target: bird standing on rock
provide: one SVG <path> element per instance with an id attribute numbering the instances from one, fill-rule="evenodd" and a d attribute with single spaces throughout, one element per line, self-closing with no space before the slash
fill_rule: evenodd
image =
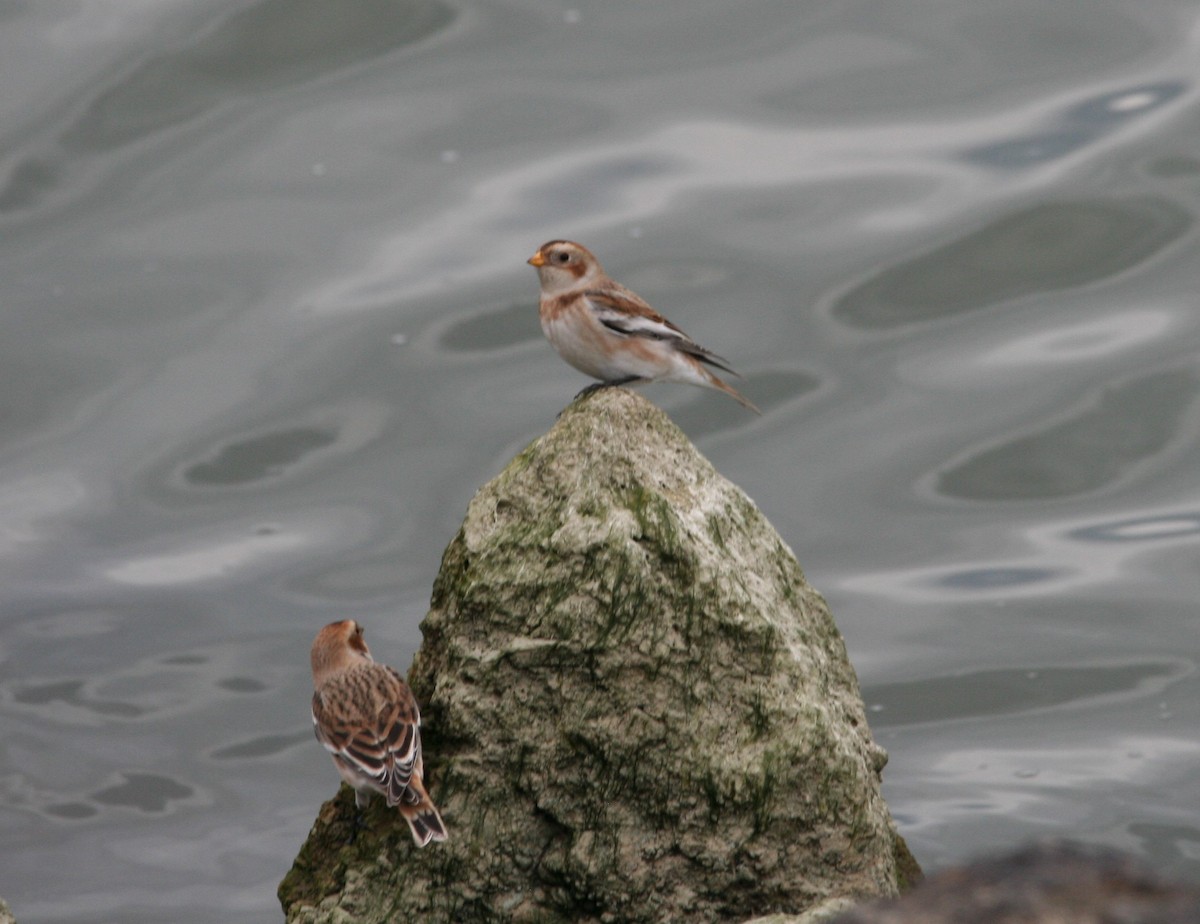
<path id="1" fill-rule="evenodd" d="M 737 376 L 723 358 L 699 346 L 682 330 L 651 308 L 640 296 L 608 277 L 596 257 L 580 244 L 564 240 L 554 240 L 543 244 L 527 262 L 537 269 L 541 291 L 539 311 L 542 330 L 565 362 L 599 381 L 580 394 L 602 387 L 658 381 L 680 382 L 721 390 L 758 415 L 762 413 L 756 406 L 706 367 L 710 366 Z"/>
<path id="2" fill-rule="evenodd" d="M 317 635 L 310 651 L 314 686 L 312 714 L 316 737 L 331 755 L 341 777 L 355 790 L 357 808 L 363 809 L 375 791 L 384 795 L 388 806 L 398 806 L 418 846 L 447 839 L 446 829 L 437 809 L 424 788 L 419 709 L 410 688 L 395 670 L 374 661 L 363 639 L 363 629 L 352 619 L 327 624 Z"/>

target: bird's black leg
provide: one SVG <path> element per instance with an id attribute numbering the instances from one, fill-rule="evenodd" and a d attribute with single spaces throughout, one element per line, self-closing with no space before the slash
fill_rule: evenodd
<path id="1" fill-rule="evenodd" d="M 595 382 L 585 387 L 576 394 L 572 400 L 572 404 L 600 390 L 612 387 L 617 387 L 645 380 L 639 376 L 628 376 L 623 378 L 614 380 Z M 562 414 L 566 409 L 566 407 L 555 416 L 560 419 Z"/>
<path id="2" fill-rule="evenodd" d="M 367 827 L 365 819 L 365 809 L 368 802 L 364 799 L 360 799 L 359 794 L 355 793 L 355 798 L 354 813 L 351 818 L 349 828 L 350 828 L 347 840 L 347 846 L 353 846 L 356 842 L 359 833 Z"/>
<path id="3" fill-rule="evenodd" d="M 593 383 L 587 386 L 578 392 L 573 400 L 578 400 L 602 389 L 621 386 L 637 382 L 642 381 L 642 377 L 633 375 L 618 379 Z"/>
<path id="4" fill-rule="evenodd" d="M 353 846 L 356 842 L 359 833 L 366 828 L 363 811 L 356 807 L 349 826 L 349 834 L 347 840 L 347 846 Z"/>

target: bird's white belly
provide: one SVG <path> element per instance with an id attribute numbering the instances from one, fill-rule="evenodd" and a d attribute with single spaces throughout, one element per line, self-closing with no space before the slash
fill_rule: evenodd
<path id="1" fill-rule="evenodd" d="M 584 324 L 574 323 L 561 319 L 543 321 L 542 327 L 547 338 L 562 358 L 572 366 L 585 374 L 602 381 L 612 381 L 641 373 L 629 370 L 629 364 L 620 349 L 617 335 Z"/>

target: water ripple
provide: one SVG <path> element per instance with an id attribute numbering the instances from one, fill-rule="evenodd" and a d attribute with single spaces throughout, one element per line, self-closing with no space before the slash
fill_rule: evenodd
<path id="1" fill-rule="evenodd" d="M 1094 665 L 1062 665 L 981 670 L 868 687 L 864 691 L 864 700 L 872 705 L 871 725 L 878 728 L 918 723 L 958 721 L 1091 704 L 1101 701 L 1161 695 L 1169 684 L 1195 672 L 1195 666 L 1190 662 L 1180 660 Z"/>
<path id="2" fill-rule="evenodd" d="M 1142 512 L 1123 516 L 1042 522 L 1020 529 L 1021 552 L 1003 560 L 962 562 L 951 565 L 875 571 L 849 577 L 842 583 L 847 589 L 914 603 L 951 599 L 1008 600 L 1025 597 L 1064 597 L 1084 587 L 1090 590 L 1127 579 L 1134 561 L 1148 552 L 1200 544 L 1200 511 L 1169 509 L 1156 512 Z"/>
<path id="3" fill-rule="evenodd" d="M 1181 81 L 1154 82 L 1106 92 L 1072 105 L 1052 117 L 1045 128 L 1020 136 L 970 147 L 962 153 L 963 160 L 994 168 L 1011 170 L 1032 166 L 1062 158 L 1116 130 L 1131 121 L 1146 116 L 1180 97 L 1188 88 L 1188 84 Z"/>
<path id="4" fill-rule="evenodd" d="M 942 246 L 882 270 L 842 295 L 831 308 L 834 318 L 854 327 L 885 329 L 961 315 L 1028 296 L 1096 283 L 1135 268 L 1183 237 L 1195 223 L 1192 213 L 1174 201 L 1154 196 L 1132 196 L 1037 203 L 999 218 Z"/>
<path id="5" fill-rule="evenodd" d="M 148 546 L 130 551 L 97 569 L 107 578 L 119 584 L 143 587 L 172 586 L 212 580 L 243 580 L 305 557 L 311 557 L 318 548 L 345 547 L 361 540 L 370 533 L 374 516 L 366 509 L 342 507 L 308 511 L 287 516 L 276 523 L 231 522 L 170 536 L 158 536 Z"/>
<path id="6" fill-rule="evenodd" d="M 975 500 L 1002 501 L 1067 497 L 1107 487 L 1150 458 L 1162 452 L 1180 436 L 1182 424 L 1200 393 L 1200 381 L 1190 369 L 1167 370 L 1110 386 L 1070 412 L 1067 417 L 1024 435 L 1011 437 L 985 449 L 972 451 L 937 476 L 936 492 L 945 496 Z"/>
<path id="7" fill-rule="evenodd" d="M 78 156 L 106 152 L 200 118 L 235 101 L 290 88 L 418 42 L 446 28 L 456 18 L 453 8 L 436 0 L 360 0 L 345 6 L 331 6 L 318 0 L 260 0 L 228 16 L 190 42 L 142 62 L 95 96 L 59 140 L 59 150 L 29 155 L 15 164 L 0 189 L 0 213 L 33 207 L 64 180 L 65 162 Z"/>

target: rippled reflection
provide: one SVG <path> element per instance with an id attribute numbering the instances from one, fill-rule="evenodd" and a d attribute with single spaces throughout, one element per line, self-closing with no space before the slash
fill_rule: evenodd
<path id="1" fill-rule="evenodd" d="M 278 475 L 291 465 L 301 460 L 312 451 L 333 445 L 339 436 L 336 432 L 311 428 L 300 428 L 267 434 L 222 446 L 213 460 L 195 464 L 184 472 L 184 481 L 197 485 L 230 485 L 247 483 Z"/>
<path id="2" fill-rule="evenodd" d="M 1187 661 L 1169 661 L 1125 664 L 1042 667 L 986 670 L 869 687 L 864 690 L 864 699 L 872 705 L 871 725 L 878 728 L 902 724 L 961 720 L 1070 706 L 1099 697 L 1157 696 L 1172 681 L 1187 675 L 1195 668 Z"/>
<path id="3" fill-rule="evenodd" d="M 449 26 L 455 15 L 452 7 L 437 0 L 359 0 L 342 8 L 313 0 L 262 0 L 228 16 L 191 43 L 145 61 L 95 97 L 59 139 L 59 149 L 26 156 L 15 164 L 0 189 L 0 213 L 30 208 L 37 205 L 61 183 L 70 161 L 79 156 L 108 151 L 198 118 L 235 100 L 291 87 L 412 44 Z"/>
<path id="4" fill-rule="evenodd" d="M 995 501 L 1063 497 L 1099 489 L 1114 482 L 1140 463 L 1165 450 L 1179 435 L 1184 418 L 1196 399 L 1200 382 L 1190 370 L 1172 370 L 1140 378 L 1105 389 L 1086 405 L 1072 411 L 1067 418 L 1028 435 L 1013 438 L 985 450 L 974 452 L 938 475 L 936 491 L 950 497 Z"/>
<path id="5" fill-rule="evenodd" d="M 170 448 L 163 458 L 147 466 L 144 491 L 157 494 L 162 502 L 169 503 L 189 499 L 197 490 L 212 491 L 264 486 L 265 482 L 278 483 L 328 463 L 335 457 L 350 455 L 377 439 L 385 430 L 393 412 L 386 404 L 363 401 L 349 401 L 341 405 L 311 408 L 299 419 L 287 416 L 272 420 L 250 432 L 221 430 L 198 439 L 190 433 L 187 444 Z"/>
<path id="6" fill-rule="evenodd" d="M 852 326 L 884 329 L 962 314 L 1026 296 L 1094 283 L 1134 268 L 1182 237 L 1195 223 L 1190 211 L 1167 199 L 1145 196 L 1041 203 L 1000 218 L 937 249 L 884 270 L 843 295 L 833 306 L 833 316 Z"/>
<path id="7" fill-rule="evenodd" d="M 948 589 L 980 591 L 993 589 L 1025 586 L 1052 579 L 1062 573 L 1052 569 L 1025 567 L 994 567 L 990 568 L 974 568 L 957 571 L 948 572 L 939 579 L 939 583 Z"/>
<path id="8" fill-rule="evenodd" d="M 1136 118 L 1144 117 L 1179 97 L 1188 88 L 1182 82 L 1174 81 L 1141 85 L 1105 93 L 1069 107 L 1051 119 L 1044 129 L 1022 136 L 971 147 L 962 154 L 965 160 L 995 168 L 1017 169 L 1061 158 L 1093 142 Z"/>
<path id="9" fill-rule="evenodd" d="M 802 371 L 778 370 L 755 370 L 746 376 L 744 385 L 738 385 L 760 408 L 767 417 L 773 410 L 819 390 L 821 380 L 816 375 Z M 714 405 L 711 394 L 699 392 L 685 403 L 672 409 L 671 418 L 693 441 L 721 431 L 750 427 L 757 420 L 735 405 L 724 407 L 724 402 Z"/>
<path id="10" fill-rule="evenodd" d="M 34 707 L 48 716 L 53 715 L 59 720 L 69 719 L 70 715 L 81 710 L 100 717 L 132 719 L 145 715 L 146 710 L 130 702 L 99 698 L 90 692 L 88 682 L 81 680 L 64 680 L 45 683 L 25 683 L 16 685 L 11 693 L 13 702 L 23 706 Z M 60 702 L 71 708 L 69 714 L 53 707 Z"/>
<path id="11" fill-rule="evenodd" d="M 280 735 L 271 734 L 259 736 L 215 749 L 209 755 L 212 759 L 220 761 L 252 760 L 273 757 L 299 745 L 309 746 L 313 736 L 306 731 L 302 734 Z"/>
<path id="12" fill-rule="evenodd" d="M 226 18 L 219 26 L 186 46 L 142 64 L 91 103 L 62 141 L 69 148 L 104 150 L 194 118 L 212 108 L 228 104 L 230 97 L 245 96 L 291 85 L 379 56 L 445 28 L 454 19 L 452 8 L 435 0 L 360 0 L 346 6 L 331 6 L 318 0 L 262 0 Z"/>
<path id="13" fill-rule="evenodd" d="M 1200 513 L 1138 517 L 1109 523 L 1097 524 L 1073 530 L 1067 534 L 1070 538 L 1082 541 L 1112 543 L 1151 542 L 1191 537 L 1200 537 Z"/>
<path id="14" fill-rule="evenodd" d="M 97 791 L 91 795 L 94 800 L 105 805 L 134 808 L 146 813 L 161 813 L 167 811 L 172 803 L 191 798 L 194 794 L 193 788 L 168 777 L 155 774 L 130 772 L 122 774 L 122 781 Z"/>
<path id="15" fill-rule="evenodd" d="M 441 336 L 441 342 L 447 349 L 464 352 L 500 349 L 521 343 L 535 341 L 542 338 L 536 301 L 499 307 L 458 321 L 449 326 Z"/>
<path id="16" fill-rule="evenodd" d="M 229 578 L 254 566 L 281 560 L 313 543 L 314 537 L 300 533 L 255 531 L 252 535 L 233 535 L 213 538 L 199 547 L 136 556 L 108 567 L 105 573 L 110 579 L 119 583 L 141 586 L 166 586 L 217 578 Z"/>
<path id="17" fill-rule="evenodd" d="M 997 601 L 1032 597 L 1049 599 L 1118 582 L 1130 574 L 1138 557 L 1151 549 L 1166 549 L 1200 543 L 1200 513 L 1193 510 L 1168 510 L 1099 520 L 1037 521 L 1022 528 L 1000 530 L 998 541 L 1016 541 L 1021 549 L 1008 560 L 974 561 L 953 566 L 909 568 L 866 573 L 844 580 L 844 586 L 859 593 L 876 594 L 893 600 L 917 603 L 933 600 L 971 599 Z"/>
<path id="18" fill-rule="evenodd" d="M 1158 339 L 1172 327 L 1172 315 L 1170 311 L 1144 310 L 1132 310 L 1110 317 L 1057 325 L 1033 334 L 1014 337 L 998 346 L 987 348 L 975 356 L 960 358 L 960 368 L 977 367 L 995 367 L 1004 369 L 1027 365 L 1054 365 L 1098 359 Z"/>

